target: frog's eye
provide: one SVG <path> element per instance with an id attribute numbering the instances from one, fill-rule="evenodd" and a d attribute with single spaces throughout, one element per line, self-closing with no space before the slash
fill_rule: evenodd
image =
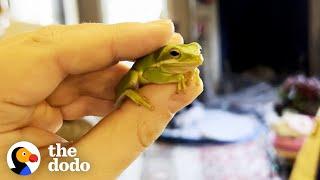
<path id="1" fill-rule="evenodd" d="M 180 56 L 180 52 L 178 50 L 174 49 L 170 51 L 170 54 L 171 56 L 176 58 Z"/>

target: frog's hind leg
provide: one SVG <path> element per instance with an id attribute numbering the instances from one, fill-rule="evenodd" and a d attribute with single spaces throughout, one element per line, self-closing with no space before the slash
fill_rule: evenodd
<path id="1" fill-rule="evenodd" d="M 128 89 L 124 91 L 119 97 L 116 103 L 116 106 L 122 102 L 125 97 L 128 97 L 129 98 L 136 103 L 136 104 L 141 105 L 151 110 L 155 109 L 154 108 L 153 105 L 151 105 L 148 99 L 143 96 L 139 95 L 139 93 L 132 89 Z"/>

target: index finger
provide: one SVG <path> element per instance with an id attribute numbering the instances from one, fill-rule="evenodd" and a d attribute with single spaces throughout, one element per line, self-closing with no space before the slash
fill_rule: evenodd
<path id="1" fill-rule="evenodd" d="M 64 72 L 71 74 L 78 74 L 93 71 L 115 63 L 119 60 L 128 59 L 134 59 L 149 53 L 166 44 L 173 34 L 174 30 L 173 23 L 169 20 L 159 20 L 148 23 L 125 23 L 109 25 L 95 23 L 91 23 L 68 26 L 59 25 L 46 27 L 32 33 L 31 40 L 39 44 L 49 45 L 51 44 L 55 50 L 57 62 Z"/>

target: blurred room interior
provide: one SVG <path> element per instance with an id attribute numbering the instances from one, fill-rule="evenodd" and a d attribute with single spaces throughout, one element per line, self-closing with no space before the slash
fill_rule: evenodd
<path id="1" fill-rule="evenodd" d="M 269 0 L 258 1 L 250 0 L 239 1 L 233 0 L 152 0 L 0 0 L 1 5 L 0 26 L 3 38 L 52 24 L 74 24 L 86 22 L 112 23 L 129 22 L 144 22 L 162 18 L 169 18 L 173 20 L 177 32 L 182 34 L 186 43 L 196 41 L 201 44 L 205 61 L 200 70 L 206 88 L 197 101 L 193 103 L 176 115 L 159 140 L 135 161 L 123 174 L 119 179 L 157 179 L 265 179 L 288 179 L 296 157 L 306 137 L 311 133 L 315 116 L 320 104 L 320 83 L 319 79 L 320 69 L 320 3 L 316 0 L 287 0 L 283 1 Z M 93 125 L 99 121 L 99 117 L 85 117 L 83 121 L 65 123 L 59 133 L 68 140 L 75 140 L 87 132 Z"/>

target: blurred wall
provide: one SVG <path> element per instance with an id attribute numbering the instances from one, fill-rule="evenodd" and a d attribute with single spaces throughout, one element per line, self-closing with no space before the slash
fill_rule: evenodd
<path id="1" fill-rule="evenodd" d="M 273 70 L 277 73 L 286 75 L 291 73 L 304 72 L 309 72 L 308 62 L 309 64 L 308 49 L 308 10 L 308 1 L 302 0 L 257 0 L 222 0 L 220 3 L 220 17 L 222 38 L 223 62 L 228 62 L 232 70 L 239 73 L 260 66 L 267 67 Z"/>
<path id="2" fill-rule="evenodd" d="M 79 16 L 80 23 L 81 22 L 102 22 L 103 18 L 102 17 L 101 0 L 78 0 Z"/>

